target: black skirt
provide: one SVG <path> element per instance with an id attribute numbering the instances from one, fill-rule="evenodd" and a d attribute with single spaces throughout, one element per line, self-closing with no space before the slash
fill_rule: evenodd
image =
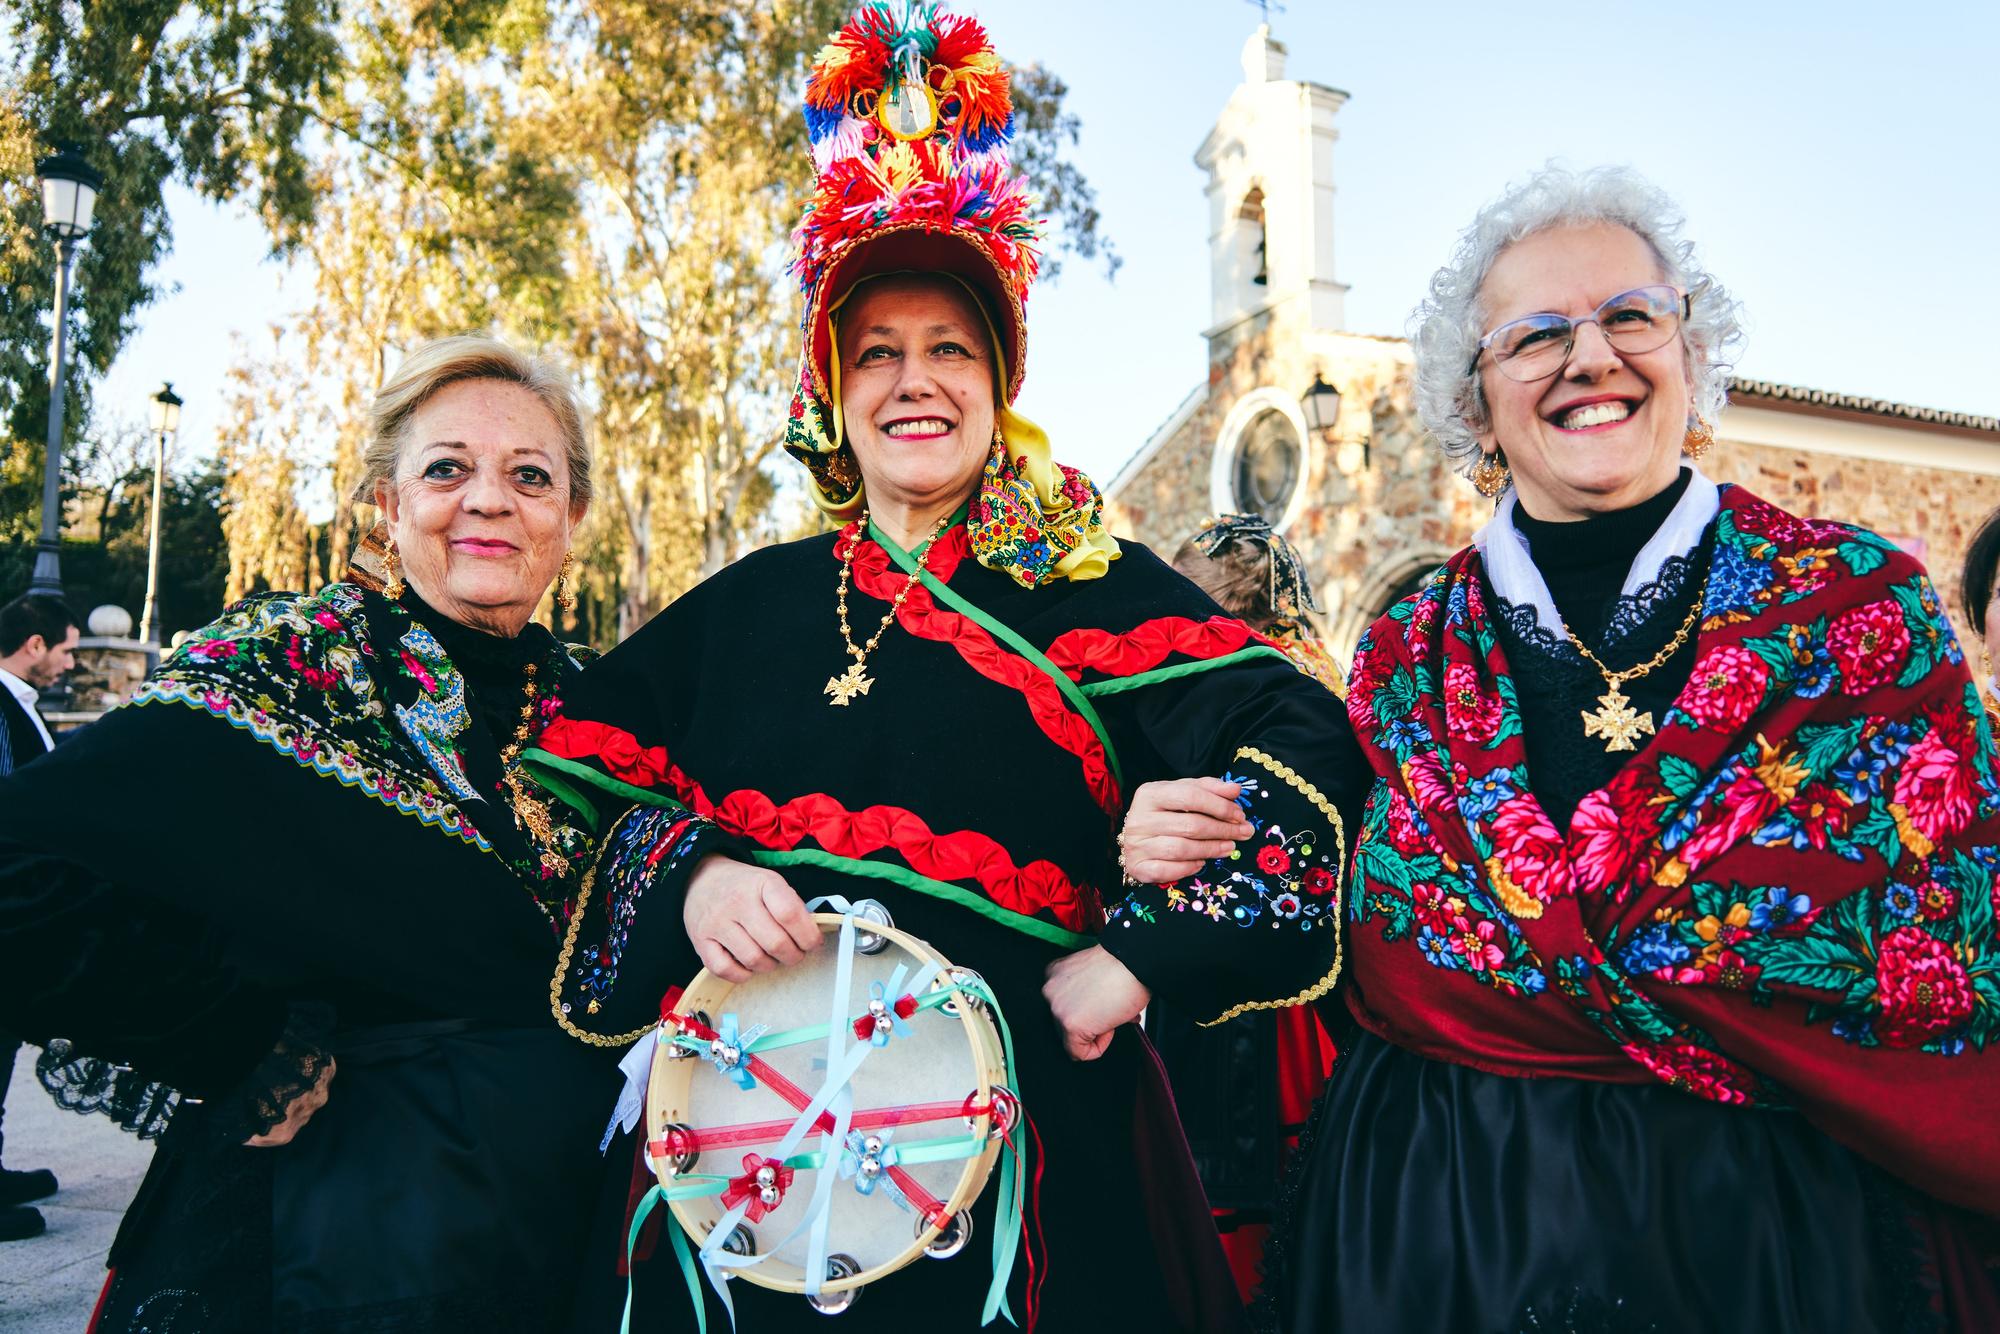
<path id="1" fill-rule="evenodd" d="M 549 1332 L 566 1321 L 585 1262 L 593 1207 L 603 1167 L 595 1149 L 619 1085 L 614 1053 L 586 1047 L 561 1033 L 445 1021 L 391 1026 L 336 1035 L 337 1068 L 326 1103 L 288 1146 L 258 1149 L 204 1144 L 198 1107 L 185 1107 L 168 1133 L 113 1250 L 115 1277 L 97 1330 L 111 1334 L 186 1328 L 216 1334 L 272 1330 L 445 1334 L 468 1329 Z"/>
<path id="2" fill-rule="evenodd" d="M 1352 1029 L 1295 1162 L 1267 1265 L 1261 1319 L 1284 1334 L 1361 1331 L 1371 1334 L 1513 1334 L 1517 1331 L 1683 1331 L 1909 1331 L 1945 1329 L 1926 1251 L 1912 1222 L 1918 1202 L 1892 1181 L 1791 1113 L 1754 1111 L 1708 1103 L 1663 1085 L 1618 1085 L 1569 1079 L 1505 1077 L 1425 1058 Z"/>

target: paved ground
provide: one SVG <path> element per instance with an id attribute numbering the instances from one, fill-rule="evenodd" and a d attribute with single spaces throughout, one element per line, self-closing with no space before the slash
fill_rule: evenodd
<path id="1" fill-rule="evenodd" d="M 118 1222 L 150 1160 L 151 1148 L 99 1116 L 85 1117 L 59 1109 L 36 1082 L 33 1070 L 34 1049 L 26 1048 L 17 1059 L 5 1112 L 6 1166 L 19 1169 L 50 1168 L 63 1187 L 54 1198 L 37 1203 L 48 1222 L 47 1233 L 32 1240 L 0 1243 L 0 1329 L 10 1334 L 81 1334 L 102 1285 L 104 1259 Z"/>

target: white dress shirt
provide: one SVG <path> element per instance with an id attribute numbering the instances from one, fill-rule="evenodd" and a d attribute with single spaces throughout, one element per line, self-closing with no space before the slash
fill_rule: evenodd
<path id="1" fill-rule="evenodd" d="M 0 681 L 20 704 L 39 733 L 45 746 L 52 751 L 55 744 L 37 710 L 38 692 L 33 686 L 4 669 L 0 669 Z"/>

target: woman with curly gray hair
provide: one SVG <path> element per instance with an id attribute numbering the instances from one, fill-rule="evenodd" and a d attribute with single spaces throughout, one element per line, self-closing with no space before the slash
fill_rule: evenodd
<path id="1" fill-rule="evenodd" d="M 1344 899 L 1345 967 L 1335 1012 L 1341 1058 L 1305 1137 L 1266 1269 L 1267 1314 L 1294 1331 L 2000 1329 L 2000 1310 L 1968 1216 L 1999 1209 L 2000 957 L 1994 938 L 2000 795 L 1966 664 L 1921 565 L 1866 530 L 1796 516 L 1700 473 L 1737 324 L 1731 299 L 1700 267 L 1670 200 L 1628 170 L 1549 167 L 1480 213 L 1417 316 L 1418 387 L 1426 423 L 1497 509 L 1475 540 L 1368 631 L 1358 650 L 1347 699 L 1360 757 L 1375 774 Z M 1166 875 L 1191 874 L 1135 818 L 1127 824 L 1126 861 Z"/>

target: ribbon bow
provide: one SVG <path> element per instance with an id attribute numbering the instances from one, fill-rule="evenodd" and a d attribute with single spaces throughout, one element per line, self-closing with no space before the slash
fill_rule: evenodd
<path id="1" fill-rule="evenodd" d="M 747 1066 L 748 1048 L 767 1030 L 765 1025 L 757 1025 L 739 1034 L 738 1019 L 734 1013 L 723 1014 L 717 1029 L 717 1036 L 710 1041 L 709 1059 L 718 1071 L 732 1080 L 741 1089 L 747 1091 L 756 1087 L 756 1080 Z"/>
<path id="2" fill-rule="evenodd" d="M 917 1002 L 912 994 L 904 994 L 892 1002 L 888 1000 L 885 985 L 879 980 L 871 983 L 871 998 L 867 1011 L 854 1021 L 853 1029 L 857 1040 L 867 1041 L 877 1048 L 886 1046 L 891 1036 L 908 1037 L 912 1031 L 905 1021 L 916 1012 Z"/>
<path id="3" fill-rule="evenodd" d="M 744 1206 L 746 1218 L 753 1223 L 762 1221 L 765 1215 L 780 1204 L 794 1177 L 794 1170 L 779 1159 L 751 1153 L 742 1158 L 743 1174 L 731 1179 L 722 1196 L 722 1203 L 726 1210 Z"/>
<path id="4" fill-rule="evenodd" d="M 841 1179 L 854 1181 L 855 1189 L 864 1196 L 872 1195 L 877 1185 L 886 1183 L 889 1195 L 900 1204 L 908 1205 L 889 1177 L 888 1170 L 899 1162 L 899 1150 L 889 1142 L 891 1132 L 885 1131 L 877 1133 L 851 1132 L 846 1139 L 838 1170 Z"/>

